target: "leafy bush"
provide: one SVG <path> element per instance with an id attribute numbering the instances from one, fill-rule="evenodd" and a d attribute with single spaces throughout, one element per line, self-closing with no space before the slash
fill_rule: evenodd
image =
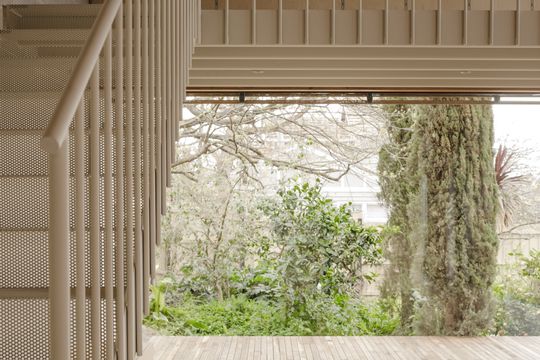
<path id="1" fill-rule="evenodd" d="M 362 271 L 362 265 L 379 263 L 381 256 L 381 239 L 380 228 L 364 227 L 351 216 L 350 204 L 335 206 L 330 199 L 322 195 L 319 180 L 314 185 L 294 181 L 291 185 L 280 189 L 275 197 L 250 207 L 254 212 L 247 219 L 259 214 L 262 221 L 252 221 L 250 236 L 242 231 L 228 232 L 228 216 L 238 217 L 241 200 L 237 202 L 230 191 L 222 209 L 217 209 L 220 219 L 212 228 L 206 232 L 195 231 L 179 242 L 189 254 L 180 266 L 174 265 L 175 273 L 152 288 L 151 314 L 146 320 L 147 324 L 171 335 L 363 335 L 390 334 L 398 323 L 393 313 L 379 303 L 364 304 L 358 299 L 351 299 L 353 287 L 360 281 L 371 281 L 374 275 Z M 175 238 L 177 232 L 173 231 L 167 238 Z M 204 227 L 191 224 L 194 229 Z"/>
<path id="2" fill-rule="evenodd" d="M 330 199 L 322 195 L 320 182 L 318 180 L 313 186 L 308 183 L 293 182 L 291 186 L 278 190 L 278 200 L 267 204 L 264 209 L 271 221 L 272 231 L 270 250 L 264 255 L 277 276 L 278 290 L 278 300 L 284 305 L 286 320 L 289 316 L 303 318 L 307 320 L 312 318 L 309 305 L 323 295 L 335 299 L 346 294 L 355 283 L 366 278 L 362 271 L 362 264 L 375 264 L 381 260 L 381 238 L 376 228 L 364 227 L 352 217 L 349 204 L 335 206 Z"/>
<path id="3" fill-rule="evenodd" d="M 531 251 L 528 256 L 521 254 L 514 254 L 519 260 L 516 266 L 508 268 L 506 273 L 500 275 L 498 281 L 493 288 L 496 301 L 496 313 L 494 319 L 494 324 L 493 333 L 499 335 L 540 335 L 540 251 Z"/>
<path id="4" fill-rule="evenodd" d="M 296 335 L 300 336 L 317 335 L 337 336 L 354 335 L 389 335 L 394 331 L 399 322 L 398 318 L 386 310 L 383 304 L 377 302 L 366 304 L 355 302 L 348 302 L 341 306 L 335 303 L 330 297 L 321 297 L 309 302 L 310 319 L 295 317 L 286 318 L 280 305 L 274 302 L 261 299 L 249 299 L 245 296 L 233 297 L 222 301 L 218 300 L 202 300 L 191 297 L 185 297 L 183 302 L 174 307 L 167 306 L 163 300 L 166 293 L 161 285 L 152 288 L 151 308 L 152 312 L 145 320 L 145 325 L 155 328 L 163 334 L 179 336 L 188 335 L 270 336 L 281 336 Z"/>

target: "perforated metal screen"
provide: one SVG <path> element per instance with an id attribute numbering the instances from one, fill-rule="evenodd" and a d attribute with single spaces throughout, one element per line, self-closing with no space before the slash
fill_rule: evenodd
<path id="1" fill-rule="evenodd" d="M 6 23 L 17 30 L 1 32 L 0 71 L 0 276 L 0 288 L 18 292 L 13 298 L 0 297 L 0 360 L 41 360 L 49 358 L 49 316 L 47 290 L 49 284 L 48 255 L 48 184 L 47 155 L 40 147 L 40 139 L 60 98 L 61 93 L 69 78 L 76 60 L 75 56 L 86 39 L 89 31 L 72 29 L 90 27 L 94 19 L 88 12 L 95 13 L 95 7 L 79 8 L 80 16 L 44 16 L 43 10 L 35 12 L 33 7 L 23 7 L 8 16 Z M 89 147 L 87 138 L 85 144 L 86 201 L 85 244 L 86 251 L 85 272 L 86 288 L 91 287 L 90 243 L 88 215 L 90 196 L 88 182 L 89 169 L 88 160 Z M 70 210 L 70 286 L 74 289 L 76 285 L 75 222 L 75 205 L 73 201 Z M 75 299 L 71 299 L 71 351 L 73 359 L 77 357 L 75 323 Z M 106 321 L 105 302 L 102 298 L 101 303 L 101 357 L 105 359 Z M 100 215 L 100 254 L 104 254 L 104 227 L 103 208 L 101 204 Z M 86 333 L 91 335 L 91 322 L 90 301 L 89 296 L 86 301 Z M 69 196 L 75 198 L 74 162 L 70 162 L 71 178 Z M 91 358 L 93 350 L 89 335 L 86 340 L 86 358 Z M 87 104 L 85 111 L 85 126 L 88 139 L 89 117 L 89 108 Z M 72 127 L 71 131 L 70 156 L 75 155 L 75 144 Z M 104 277 L 102 272 L 100 279 L 100 287 L 104 287 Z M 103 177 L 100 182 L 100 189 L 104 188 Z M 101 269 L 105 266 L 101 255 Z M 99 201 L 103 205 L 103 193 Z"/>
<path id="2" fill-rule="evenodd" d="M 107 2 L 103 5 L 60 6 L 11 6 L 4 11 L 6 30 L 0 30 L 0 360 L 25 359 L 48 359 L 59 347 L 62 354 L 68 353 L 65 345 L 53 340 L 63 338 L 49 334 L 50 329 L 67 329 L 67 320 L 49 319 L 49 307 L 65 310 L 68 299 L 48 299 L 49 286 L 54 287 L 54 279 L 62 278 L 63 270 L 54 270 L 66 258 L 49 253 L 50 241 L 69 242 L 70 332 L 70 356 L 75 359 L 82 343 L 86 344 L 84 358 L 90 358 L 98 352 L 100 358 L 121 357 L 142 350 L 141 327 L 143 312 L 148 311 L 148 290 L 154 261 L 149 259 L 159 238 L 160 209 L 150 218 L 150 198 L 165 201 L 165 187 L 156 178 L 152 185 L 149 177 L 167 179 L 174 152 L 171 117 L 180 118 L 181 89 L 190 59 L 196 31 L 196 1 L 150 0 L 137 3 L 127 0 L 123 2 L 124 16 L 116 16 L 116 21 L 124 21 L 123 32 L 134 33 L 133 44 L 126 41 L 120 46 L 119 27 L 114 23 L 110 34 L 112 41 L 110 51 L 102 50 L 99 62 L 99 82 L 90 82 L 82 94 L 82 131 L 72 122 L 69 131 L 69 181 L 64 185 L 65 173 L 58 177 L 60 170 L 49 173 L 50 156 L 41 149 L 41 138 L 62 98 L 62 91 L 72 76 L 77 59 L 100 9 L 117 2 Z M 69 238 L 49 239 L 50 234 L 60 234 L 61 210 L 69 211 Z M 124 341 L 133 332 L 125 333 L 128 323 L 136 335 Z M 50 194 L 66 195 L 67 203 Z M 117 98 L 117 89 L 124 90 L 124 98 Z M 76 206 L 80 193 L 85 206 Z M 76 338 L 83 329 L 86 340 Z M 77 305 L 77 299 L 85 302 L 84 309 Z M 85 316 L 84 327 L 80 316 L 77 321 L 77 314 Z M 149 62 L 150 55 L 155 56 L 153 66 Z M 98 155 L 92 158 L 91 154 L 97 147 Z M 92 312 L 92 305 L 98 305 L 98 311 Z M 91 326 L 100 323 L 99 332 Z M 84 256 L 76 253 L 84 247 Z M 155 160 L 151 169 L 149 158 Z M 157 137 L 149 139 L 152 131 Z M 131 140 L 126 136 L 132 130 Z M 80 148 L 83 155 L 77 158 Z"/>

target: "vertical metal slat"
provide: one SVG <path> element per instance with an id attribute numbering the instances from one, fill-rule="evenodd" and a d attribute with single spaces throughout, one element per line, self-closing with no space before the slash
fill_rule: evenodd
<path id="1" fill-rule="evenodd" d="M 279 0 L 278 5 L 278 44 L 283 44 L 283 0 Z"/>
<path id="2" fill-rule="evenodd" d="M 309 26 L 309 11 L 310 5 L 309 0 L 306 0 L 306 5 L 304 21 L 305 21 L 304 28 L 304 40 L 306 45 L 310 43 L 309 34 L 310 31 Z"/>
<path id="3" fill-rule="evenodd" d="M 100 101 L 99 62 L 95 65 L 90 82 L 91 92 L 90 151 L 91 176 L 90 181 L 90 225 L 91 269 L 91 314 L 92 346 L 92 358 L 95 360 L 101 360 L 100 350 L 101 348 L 101 275 L 100 220 L 100 145 L 99 133 L 100 123 Z"/>
<path id="4" fill-rule="evenodd" d="M 149 194 L 150 180 L 149 175 L 150 171 L 149 162 L 149 123 L 150 119 L 149 78 L 150 75 L 148 63 L 149 51 L 148 6 L 149 8 L 148 0 L 143 0 L 142 5 L 142 101 L 143 114 L 142 123 L 142 149 L 143 157 L 142 161 L 143 165 L 142 170 L 143 181 L 142 188 L 142 209 L 143 217 L 142 225 L 144 230 L 142 240 L 143 240 L 141 252 L 142 259 L 143 279 L 143 312 L 146 316 L 149 312 L 149 299 L 148 301 L 149 287 L 150 261 L 148 248 L 150 239 L 150 201 Z"/>
<path id="5" fill-rule="evenodd" d="M 115 256 L 116 290 L 116 338 L 118 359 L 123 360 L 127 359 L 126 329 L 124 279 L 124 209 L 124 153 L 123 149 L 124 143 L 124 76 L 123 72 L 124 68 L 123 57 L 123 5 L 121 5 L 116 17 L 115 24 L 115 41 L 116 45 L 115 54 L 116 58 L 115 95 L 115 115 L 116 145 L 115 143 L 116 175 L 115 228 L 115 239 L 116 251 Z"/>
<path id="6" fill-rule="evenodd" d="M 142 247 L 142 225 L 141 192 L 142 188 L 141 179 L 142 174 L 141 163 L 141 122 L 142 118 L 141 109 L 142 86 L 141 69 L 141 47 L 142 43 L 141 30 L 141 0 L 135 0 L 134 9 L 134 49 L 135 76 L 134 87 L 135 119 L 134 138 L 134 181 L 135 187 L 134 191 L 135 205 L 134 217 L 135 219 L 135 239 L 134 243 L 135 251 L 135 283 L 136 297 L 135 302 L 136 312 L 136 345 L 138 355 L 142 355 L 142 328 L 143 306 L 143 284 Z"/>
<path id="7" fill-rule="evenodd" d="M 389 4 L 389 0 L 386 0 L 385 2 L 384 21 L 384 43 L 386 46 L 389 42 L 389 9 L 390 11 Z"/>
<path id="8" fill-rule="evenodd" d="M 359 2 L 359 8 L 357 16 L 357 44 L 362 44 L 363 33 L 362 29 L 363 25 L 363 0 L 358 0 Z"/>
<path id="9" fill-rule="evenodd" d="M 331 44 L 334 45 L 335 45 L 336 41 L 336 0 L 334 0 L 332 1 L 331 20 Z"/>
<path id="10" fill-rule="evenodd" d="M 515 22 L 516 26 L 515 31 L 515 45 L 520 45 L 521 39 L 521 0 L 516 0 L 516 7 Z"/>
<path id="11" fill-rule="evenodd" d="M 115 356 L 114 345 L 114 311 L 113 278 L 113 219 L 112 198 L 113 194 L 112 173 L 112 139 L 113 135 L 112 126 L 112 114 L 113 110 L 112 101 L 112 35 L 110 32 L 103 48 L 104 58 L 104 98 L 105 102 L 104 125 L 104 140 L 103 144 L 104 158 L 104 214 L 105 226 L 104 249 L 104 265 L 105 299 L 106 308 L 105 309 L 106 351 L 106 359 L 113 360 Z"/>
<path id="12" fill-rule="evenodd" d="M 495 0 L 491 0 L 490 5 L 490 20 L 489 39 L 489 43 L 490 45 L 494 45 L 495 39 Z"/>
<path id="13" fill-rule="evenodd" d="M 128 359 L 133 359 L 136 352 L 136 319 L 134 261 L 133 256 L 134 235 L 133 206 L 134 188 L 133 183 L 134 179 L 133 174 L 133 71 L 133 56 L 127 56 L 133 53 L 133 0 L 127 0 L 126 5 L 126 69 L 126 125 L 125 148 L 126 198 L 126 236 L 127 296 L 127 339 Z"/>
<path id="14" fill-rule="evenodd" d="M 161 73 L 161 107 L 162 111 L 161 128 L 161 203 L 161 214 L 165 214 L 166 210 L 166 182 L 167 178 L 166 174 L 167 170 L 167 131 L 166 133 L 167 125 L 167 117 L 166 86 L 167 79 L 166 66 L 167 62 L 166 47 L 167 47 L 166 38 L 167 27 L 166 16 L 167 7 L 166 6 L 166 1 L 162 1 L 161 10 L 161 63 L 160 67 Z"/>
<path id="15" fill-rule="evenodd" d="M 149 15 L 149 28 L 150 50 L 149 56 L 150 80 L 150 84 L 149 86 L 150 92 L 149 96 L 150 100 L 150 124 L 149 164 L 150 174 L 149 172 L 150 188 L 149 198 L 150 210 L 150 230 L 149 228 L 150 236 L 150 259 L 151 265 L 150 269 L 152 278 L 154 277 L 154 266 L 153 262 L 155 258 L 155 247 L 157 232 L 160 231 L 160 227 L 156 222 L 156 185 L 155 158 L 156 150 L 155 132 L 157 112 L 155 97 L 155 88 L 156 84 L 155 73 L 155 51 L 154 51 L 156 31 L 155 30 L 155 0 L 150 0 Z"/>
<path id="16" fill-rule="evenodd" d="M 410 30 L 410 44 L 415 46 L 416 42 L 416 0 L 412 0 L 412 7 L 410 15 L 410 23 L 411 21 Z"/>
<path id="17" fill-rule="evenodd" d="M 85 137 L 84 97 L 79 104 L 76 115 L 75 124 L 75 156 L 75 160 L 76 208 L 75 220 L 76 254 L 76 274 L 77 278 L 76 283 L 76 325 L 77 359 L 82 360 L 86 360 L 86 269 L 85 265 L 86 261 L 85 222 L 85 165 L 85 151 L 86 135 Z"/>
<path id="18" fill-rule="evenodd" d="M 437 15 L 437 31 L 436 29 L 437 35 L 437 45 L 441 45 L 442 43 L 442 0 L 438 0 Z"/>
<path id="19" fill-rule="evenodd" d="M 467 45 L 468 41 L 468 20 L 469 4 L 469 0 L 464 0 L 464 4 L 463 21 L 463 45 Z"/>
<path id="20" fill-rule="evenodd" d="M 49 288 L 49 304 L 50 318 L 55 321 L 50 321 L 50 342 L 51 355 L 53 359 L 70 359 L 70 300 L 69 259 L 69 200 L 65 193 L 69 186 L 69 138 L 67 138 L 57 153 L 48 155 L 49 185 L 49 221 L 50 225 L 48 246 L 49 252 L 49 269 L 50 273 Z"/>
<path id="21" fill-rule="evenodd" d="M 257 41 L 257 27 L 256 29 L 257 23 L 257 19 L 256 0 L 252 0 L 251 19 L 251 43 L 256 45 Z"/>
<path id="22" fill-rule="evenodd" d="M 229 44 L 229 0 L 225 0 L 224 20 L 224 44 Z M 184 24 L 184 21 L 182 21 L 182 24 Z"/>

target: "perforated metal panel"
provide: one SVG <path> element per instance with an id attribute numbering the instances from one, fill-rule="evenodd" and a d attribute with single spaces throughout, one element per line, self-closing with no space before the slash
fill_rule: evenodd
<path id="1" fill-rule="evenodd" d="M 43 335 L 48 333 L 48 303 L 47 299 L 0 299 L 0 352 L 2 360 L 40 360 L 48 358 L 48 337 Z"/>
<path id="2" fill-rule="evenodd" d="M 144 162 L 145 155 L 155 157 L 155 151 L 162 152 L 159 143 L 147 154 L 142 153 L 147 134 L 143 130 L 155 126 L 155 119 L 147 118 L 149 98 L 144 104 L 135 91 L 132 99 L 117 99 L 113 89 L 118 86 L 116 62 L 112 70 L 112 90 L 105 70 L 105 53 L 100 58 L 99 95 L 88 89 L 83 93 L 84 109 L 83 135 L 76 139 L 73 122 L 69 131 L 69 180 L 66 188 L 56 189 L 52 179 L 61 179 L 48 173 L 48 156 L 40 147 L 41 138 L 61 98 L 61 94 L 72 74 L 77 57 L 89 34 L 89 30 L 101 5 L 78 6 L 13 6 L 6 14 L 7 31 L 0 31 L 0 359 L 49 359 L 49 327 L 63 329 L 65 322 L 57 321 L 49 323 L 48 289 L 59 270 L 49 269 L 49 233 L 60 234 L 54 214 L 55 209 L 49 207 L 49 197 L 60 209 L 65 204 L 56 196 L 49 196 L 50 187 L 69 200 L 69 272 L 71 324 L 70 338 L 71 358 L 77 357 L 77 344 L 86 343 L 85 358 L 91 358 L 93 353 L 99 352 L 100 358 L 105 358 L 107 340 L 117 341 L 117 329 L 126 328 L 116 323 L 116 296 L 126 294 L 127 274 L 138 273 L 127 296 L 136 295 L 137 312 L 146 303 L 148 294 L 139 294 L 139 290 L 147 291 L 150 269 L 139 261 L 149 257 L 148 244 L 137 244 L 126 236 L 128 219 L 133 227 L 129 232 L 144 236 L 143 242 L 149 241 L 148 228 L 144 229 L 148 221 L 136 221 L 135 201 L 141 200 L 140 209 L 144 209 L 150 190 L 143 184 L 148 177 L 135 171 L 148 172 L 154 177 L 156 169 L 150 169 Z M 128 174 L 125 164 L 119 172 L 116 143 L 121 140 L 126 151 L 127 139 L 117 140 L 114 135 L 111 143 L 111 177 L 107 180 L 105 149 L 106 139 L 105 118 L 109 114 L 116 134 L 116 109 L 123 104 L 124 137 L 128 122 L 134 124 L 135 110 L 130 119 L 126 112 L 126 103 L 131 103 L 148 123 L 133 131 L 141 134 L 141 139 L 132 138 L 131 161 L 127 155 L 122 161 L 130 161 L 132 170 Z M 179 26 L 174 29 L 172 19 L 180 13 L 172 4 L 182 4 L 186 13 L 182 19 L 186 34 L 194 29 L 187 29 L 187 2 L 153 1 L 155 5 L 164 4 L 154 20 L 161 19 L 165 23 L 159 44 L 165 44 L 165 33 L 171 43 L 175 31 L 179 37 Z M 83 284 L 78 283 L 77 272 L 84 273 L 86 329 L 86 339 L 77 339 L 75 290 Z M 94 120 L 99 123 L 99 171 L 93 173 L 90 160 L 91 140 L 92 98 L 99 102 L 98 117 Z M 171 114 L 174 101 L 180 102 L 179 94 L 172 93 L 181 77 L 177 76 L 160 98 L 155 98 L 156 103 L 166 103 L 161 121 L 163 126 L 171 125 L 165 114 Z M 136 327 L 137 340 L 123 345 L 127 353 L 135 354 L 134 342 L 140 348 L 141 318 L 130 308 L 131 324 Z M 129 210 L 117 226 L 124 226 L 120 240 L 116 238 L 117 208 L 122 205 Z M 124 67 L 122 77 L 135 77 L 135 83 L 149 84 L 140 78 L 145 71 L 133 68 L 132 72 Z M 169 44 L 166 52 L 170 65 L 179 64 L 180 51 Z M 91 291 L 100 289 L 100 312 L 92 314 Z M 173 75 L 159 69 L 164 60 L 152 69 L 146 69 L 150 78 L 159 73 L 165 78 Z M 84 186 L 84 207 L 77 213 L 76 194 Z M 76 148 L 83 144 L 82 174 L 76 164 Z M 84 263 L 77 263 L 77 243 L 85 248 Z M 172 151 L 172 137 L 167 127 L 164 141 L 168 151 Z M 116 189 L 121 176 L 125 182 L 131 179 L 133 188 Z M 105 205 L 111 202 L 112 227 L 105 219 Z M 101 325 L 101 331 L 94 335 L 91 322 L 97 318 Z M 90 218 L 92 206 L 98 207 L 99 218 L 93 223 Z M 127 246 L 143 253 L 129 254 L 133 262 L 128 267 Z M 96 178 L 99 184 L 98 194 L 91 193 L 90 184 Z M 112 245 L 112 263 L 105 264 L 108 245 Z M 92 349 L 92 335 L 100 338 L 100 349 Z M 123 266 L 116 269 L 118 250 L 123 252 Z M 112 319 L 114 326 L 111 334 L 106 331 L 106 319 Z M 105 265 L 113 267 L 111 283 L 105 273 Z M 118 51 L 117 37 L 113 35 L 113 60 Z M 105 300 L 111 285 L 114 289 L 114 301 Z M 117 190 L 123 192 L 124 204 L 118 204 Z M 190 51 L 185 50 L 183 64 L 187 66 Z M 91 280 L 96 269 L 99 274 L 97 284 Z M 105 99 L 105 88 L 113 93 L 112 98 Z M 157 214 L 150 228 L 159 227 Z M 114 109 L 107 115 L 106 99 Z M 149 51 L 161 52 L 149 42 Z M 170 166 L 160 168 L 163 178 Z M 93 257 L 94 244 L 99 248 L 97 257 Z M 133 15 L 136 24 L 144 16 Z M 124 284 L 116 283 L 123 272 Z M 53 306 L 63 302 L 51 301 L 53 309 L 63 308 Z M 114 307 L 112 313 L 107 313 L 106 305 Z M 164 189 L 155 195 L 164 198 Z M 81 231 L 83 239 L 77 239 L 77 231 Z M 156 127 L 155 134 L 161 134 L 161 129 Z M 53 340 L 50 347 L 57 348 Z M 64 354 L 67 348 L 60 346 Z"/>

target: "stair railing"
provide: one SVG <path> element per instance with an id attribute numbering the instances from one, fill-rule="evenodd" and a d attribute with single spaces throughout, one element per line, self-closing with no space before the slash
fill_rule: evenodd
<path id="1" fill-rule="evenodd" d="M 142 354 L 142 319 L 149 311 L 148 293 L 150 281 L 154 278 L 155 248 L 160 242 L 160 219 L 165 210 L 165 187 L 170 185 L 171 167 L 175 157 L 175 142 L 178 137 L 178 121 L 182 115 L 182 105 L 193 46 L 200 35 L 200 0 L 107 0 L 102 6 L 41 142 L 42 149 L 48 152 L 49 174 L 49 266 L 50 359 L 87 358 L 90 354 L 93 359 L 131 359 L 137 354 Z M 70 306 L 71 302 L 70 273 L 70 233 L 74 234 L 73 250 L 75 287 L 75 346 L 70 349 Z M 70 132 L 73 140 L 70 160 Z M 90 268 L 90 283 L 85 279 Z M 91 349 L 86 346 L 88 336 Z M 89 118 L 89 131 L 85 126 Z"/>

